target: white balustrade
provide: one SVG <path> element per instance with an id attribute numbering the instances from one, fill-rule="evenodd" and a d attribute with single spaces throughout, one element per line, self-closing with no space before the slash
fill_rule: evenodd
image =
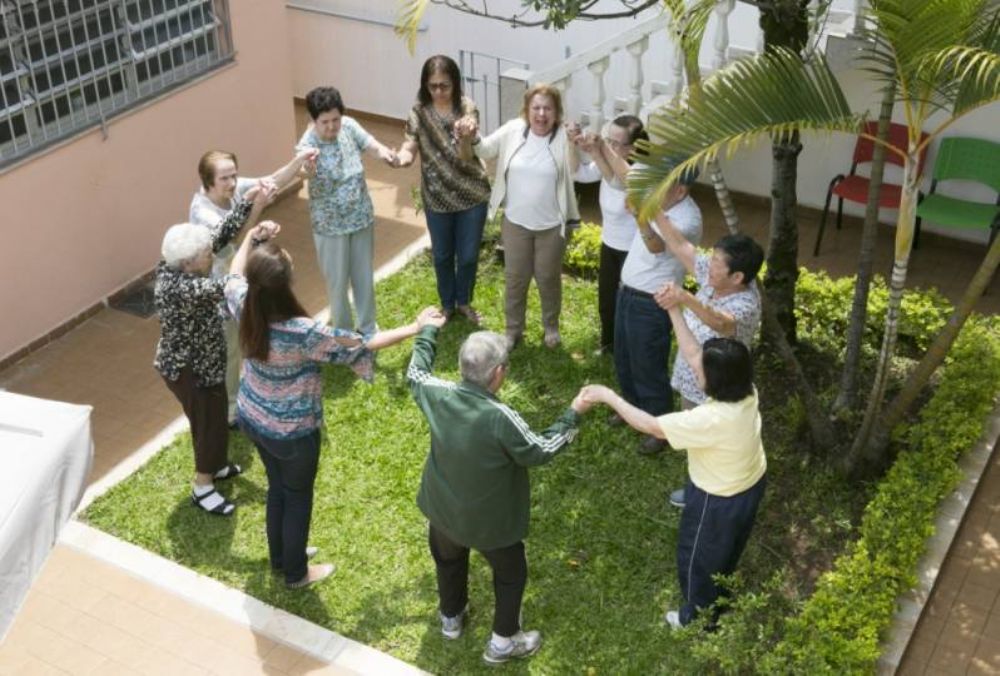
<path id="1" fill-rule="evenodd" d="M 604 76 L 607 71 L 610 64 L 610 55 L 591 63 L 587 67 L 594 78 L 594 95 L 591 109 L 589 117 L 589 124 L 590 130 L 596 133 L 600 133 L 604 120 L 604 106 L 606 95 L 604 80 Z"/>
<path id="2" fill-rule="evenodd" d="M 730 44 L 728 20 L 729 14 L 733 11 L 735 4 L 735 0 L 720 0 L 716 5 L 714 9 L 718 22 L 716 26 L 715 38 L 713 44 L 713 50 L 712 69 L 717 70 L 723 68 L 727 62 L 727 50 Z"/>
<path id="3" fill-rule="evenodd" d="M 858 36 L 864 29 L 864 24 L 865 0 L 854 0 L 854 20 L 853 33 Z"/>
<path id="4" fill-rule="evenodd" d="M 632 115 L 637 115 L 642 104 L 642 87 L 644 80 L 642 60 L 643 54 L 647 51 L 649 44 L 649 39 L 648 35 L 628 45 L 626 49 L 631 58 L 629 85 L 629 93 L 626 100 L 626 111 Z"/>
<path id="5" fill-rule="evenodd" d="M 514 68 L 503 72 L 500 79 L 501 120 L 518 115 L 523 88 L 542 82 L 551 83 L 563 93 L 567 119 L 578 119 L 594 131 L 599 131 L 606 119 L 622 112 L 639 114 L 666 103 L 680 101 L 686 84 L 685 61 L 678 32 L 669 30 L 671 18 L 668 12 L 661 12 L 654 17 L 635 22 L 626 30 L 577 53 L 550 67 L 534 71 Z M 705 63 L 700 66 L 709 71 L 725 67 L 732 59 L 764 51 L 764 32 L 755 29 L 752 37 L 741 23 L 745 20 L 743 4 L 737 11 L 736 0 L 717 0 L 712 9 L 716 19 L 706 35 Z M 828 23 L 846 23 L 852 17 L 846 6 L 850 3 L 856 9 L 855 26 L 861 25 L 864 0 L 835 0 L 846 7 L 833 10 Z M 754 46 L 739 47 L 730 43 L 730 21 L 740 21 L 732 27 L 748 43 L 753 40 Z M 650 35 L 669 42 L 657 46 L 655 63 L 643 64 L 650 54 Z M 814 11 L 822 0 L 809 0 L 810 11 Z M 573 74 L 589 72 L 590 77 L 576 79 Z M 621 61 L 612 57 L 617 52 L 625 52 Z M 575 84 L 581 91 L 572 90 Z"/>

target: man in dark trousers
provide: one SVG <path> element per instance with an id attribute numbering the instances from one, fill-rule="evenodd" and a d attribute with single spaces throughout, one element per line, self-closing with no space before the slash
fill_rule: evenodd
<path id="1" fill-rule="evenodd" d="M 527 578 L 527 565 L 523 541 L 529 529 L 530 493 L 527 467 L 547 463 L 575 437 L 579 416 L 589 407 L 578 397 L 553 425 L 541 432 L 532 431 L 520 415 L 495 397 L 509 370 L 507 343 L 502 335 L 486 331 L 471 333 L 460 348 L 459 362 L 462 381 L 457 383 L 437 378 L 432 374 L 438 327 L 427 325 L 417 337 L 407 375 L 414 398 L 429 422 L 432 446 L 424 468 L 416 503 L 429 521 L 429 546 L 436 565 L 443 636 L 452 640 L 460 637 L 468 611 L 468 565 L 470 548 L 479 551 L 490 564 L 494 578 L 495 604 L 492 636 L 482 656 L 491 665 L 534 654 L 542 643 L 539 631 L 523 631 L 520 625 L 520 609 Z"/>

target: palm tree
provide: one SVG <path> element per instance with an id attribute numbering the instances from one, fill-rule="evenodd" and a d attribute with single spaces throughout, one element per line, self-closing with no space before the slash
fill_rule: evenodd
<path id="1" fill-rule="evenodd" d="M 687 108 L 668 107 L 651 119 L 650 132 L 664 141 L 652 148 L 647 168 L 638 170 L 628 185 L 634 199 L 642 200 L 641 217 L 652 215 L 665 192 L 682 173 L 722 153 L 732 154 L 744 145 L 766 136 L 790 141 L 799 130 L 841 132 L 864 136 L 903 159 L 903 187 L 896 228 L 895 250 L 884 335 L 870 398 L 850 456 L 859 458 L 867 447 L 881 411 L 888 380 L 890 360 L 895 350 L 902 297 L 913 239 L 919 186 L 918 159 L 925 147 L 965 114 L 1000 98 L 1000 13 L 989 0 L 877 0 L 868 10 L 867 19 L 875 28 L 872 48 L 866 57 L 869 71 L 887 86 L 896 86 L 909 131 L 907 148 L 901 150 L 862 132 L 863 115 L 850 110 L 841 87 L 820 54 L 804 61 L 788 49 L 776 48 L 759 56 L 732 64 L 703 83 L 701 96 L 688 102 Z M 934 113 L 945 113 L 923 141 L 920 134 Z M 677 154 L 687 159 L 676 164 Z"/>

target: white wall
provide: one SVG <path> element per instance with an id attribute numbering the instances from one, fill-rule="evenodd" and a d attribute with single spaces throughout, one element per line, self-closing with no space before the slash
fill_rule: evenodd
<path id="1" fill-rule="evenodd" d="M 562 32 L 536 28 L 512 28 L 504 23 L 468 15 L 433 3 L 424 19 L 425 30 L 419 33 L 414 56 L 409 54 L 403 41 L 392 32 L 399 4 L 392 0 L 288 0 L 294 93 L 301 97 L 313 86 L 330 83 L 342 90 L 347 107 L 396 118 L 404 118 L 415 97 L 421 65 L 428 56 L 443 52 L 458 60 L 459 50 L 472 50 L 526 62 L 536 71 L 559 63 L 569 53 L 578 53 L 633 25 L 635 18 L 573 23 Z M 849 169 L 854 140 L 843 135 L 806 136 L 799 164 L 798 200 L 805 205 L 822 208 L 830 178 Z M 741 150 L 737 157 L 723 163 L 729 183 L 735 190 L 762 195 L 769 194 L 771 158 L 767 141 L 752 150 Z M 945 134 L 980 137 L 1000 141 L 1000 104 L 993 104 L 951 127 Z M 857 69 L 837 73 L 855 110 L 869 110 L 872 117 L 877 115 L 879 96 L 868 76 Z M 755 8 L 738 1 L 728 21 L 730 45 L 754 49 L 760 37 Z M 666 34 L 652 36 L 645 58 L 644 97 L 649 95 L 650 80 L 668 80 L 673 51 Z M 568 117 L 577 117 L 591 108 L 593 93 L 591 74 L 583 72 L 575 76 L 566 98 Z M 605 80 L 609 101 L 605 116 L 611 115 L 610 100 L 627 93 L 629 58 L 623 51 L 614 54 Z M 701 56 L 702 65 L 711 63 L 718 21 L 713 17 L 708 26 Z M 491 0 L 488 7 L 496 14 L 511 14 L 521 9 L 521 0 Z M 957 194 L 988 201 L 996 197 L 977 186 L 958 186 Z M 367 22 L 295 9 L 291 5 L 311 6 L 319 10 L 361 17 Z M 863 215 L 863 205 L 845 204 L 845 213 Z M 966 239 L 986 241 L 986 233 L 956 233 Z M 851 9 L 853 0 L 834 0 L 834 9 Z M 882 222 L 895 222 L 895 211 L 881 211 Z M 604 8 L 620 8 L 619 0 L 601 0 Z M 933 166 L 936 143 L 928 155 L 927 167 Z M 656 8 L 639 15 L 641 20 L 655 15 Z M 935 230 L 933 223 L 924 223 L 927 230 Z M 382 139 L 395 145 L 399 139 Z M 887 178 L 894 176 L 890 167 Z"/>

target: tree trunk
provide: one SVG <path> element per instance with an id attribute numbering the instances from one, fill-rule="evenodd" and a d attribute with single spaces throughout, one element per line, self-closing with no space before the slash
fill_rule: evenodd
<path id="1" fill-rule="evenodd" d="M 797 158 L 802 148 L 797 130 L 782 138 L 776 138 L 772 144 L 773 168 L 771 198 L 770 234 L 767 261 L 767 272 L 764 283 L 776 317 L 784 332 L 786 340 L 791 344 L 796 343 L 796 324 L 794 311 L 795 287 L 798 276 L 798 234 L 796 214 L 797 200 L 796 186 L 797 180 Z"/>
<path id="2" fill-rule="evenodd" d="M 737 234 L 740 228 L 739 219 L 734 202 L 730 193 L 723 173 L 717 159 L 713 158 L 706 163 L 707 175 L 712 184 L 728 230 L 732 234 Z M 688 84 L 687 88 L 689 99 L 699 96 L 701 89 L 701 74 L 697 59 L 685 55 L 685 72 Z"/>
<path id="3" fill-rule="evenodd" d="M 761 293 L 763 320 L 762 330 L 766 343 L 773 348 L 786 370 L 793 378 L 796 390 L 802 404 L 811 436 L 816 447 L 826 452 L 835 447 L 835 438 L 832 427 L 823 407 L 807 379 L 791 346 L 786 339 L 784 330 L 777 318 L 773 306 L 766 293 Z"/>
<path id="4" fill-rule="evenodd" d="M 879 196 L 883 180 L 886 149 L 877 143 L 874 148 L 870 174 L 870 184 L 862 233 L 857 273 L 848 331 L 844 362 L 838 395 L 832 407 L 832 414 L 837 417 L 855 408 L 857 397 L 857 380 L 862 344 L 867 317 L 867 305 L 872 276 L 873 260 L 877 239 Z M 896 88 L 894 83 L 884 91 L 880 111 L 877 137 L 883 140 L 888 138 Z"/>
<path id="5" fill-rule="evenodd" d="M 714 158 L 706 163 L 707 175 L 713 186 L 716 194 L 717 200 L 728 230 L 732 234 L 737 234 L 740 230 L 739 218 L 718 160 Z"/>
<path id="6" fill-rule="evenodd" d="M 890 280 L 888 304 L 885 323 L 885 329 L 874 381 L 864 418 L 847 458 L 848 466 L 855 472 L 858 468 L 858 462 L 869 443 L 872 432 L 881 413 L 883 400 L 887 386 L 889 373 L 897 339 L 902 296 L 907 275 L 909 258 L 912 248 L 919 181 L 917 156 L 912 139 L 905 164 L 901 199 L 897 222 L 894 263 Z"/>
<path id="7" fill-rule="evenodd" d="M 992 279 L 1000 263 L 1000 237 L 996 237 L 957 306 L 921 360 L 908 376 L 902 388 L 886 409 L 885 414 L 877 421 L 863 456 L 866 465 L 879 467 L 883 465 L 891 432 L 900 423 L 935 371 L 945 359 L 965 322 Z"/>

